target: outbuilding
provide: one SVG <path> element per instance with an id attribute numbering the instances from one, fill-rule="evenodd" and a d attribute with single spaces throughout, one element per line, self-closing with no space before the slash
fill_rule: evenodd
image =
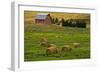
<path id="1" fill-rule="evenodd" d="M 44 13 L 38 13 L 35 18 L 35 23 L 38 24 L 49 24 L 50 26 L 51 22 L 51 18 L 50 14 Z"/>

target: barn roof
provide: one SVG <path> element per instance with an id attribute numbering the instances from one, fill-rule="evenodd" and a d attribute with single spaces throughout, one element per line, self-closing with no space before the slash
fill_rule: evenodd
<path id="1" fill-rule="evenodd" d="M 49 14 L 45 13 L 39 13 L 37 14 L 35 19 L 43 19 L 43 20 L 47 18 L 45 17 Z"/>

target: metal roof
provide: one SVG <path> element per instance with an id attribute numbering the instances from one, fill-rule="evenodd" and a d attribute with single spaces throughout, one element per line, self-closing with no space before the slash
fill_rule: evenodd
<path id="1" fill-rule="evenodd" d="M 49 14 L 43 13 L 39 13 L 37 14 L 35 19 L 43 19 L 43 20 L 47 18 L 45 17 Z"/>

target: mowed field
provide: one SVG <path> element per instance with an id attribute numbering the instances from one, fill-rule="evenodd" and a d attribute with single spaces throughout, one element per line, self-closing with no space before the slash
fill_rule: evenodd
<path id="1" fill-rule="evenodd" d="M 43 26 L 32 24 L 28 24 L 30 25 L 25 25 L 24 41 L 24 60 L 27 61 L 36 61 L 51 60 L 60 60 L 75 59 L 85 59 L 90 58 L 90 30 L 88 29 L 83 28 L 79 28 L 73 27 L 75 28 L 69 27 L 62 27 L 60 28 L 55 25 L 50 26 L 42 25 Z M 70 45 L 75 42 L 76 42 L 80 43 L 80 47 L 76 48 L 73 48 L 72 51 L 68 52 L 61 52 L 57 54 L 54 54 L 47 56 L 45 52 L 46 52 L 46 47 L 40 46 L 40 43 L 39 45 L 41 38 L 45 38 L 44 37 L 48 39 L 49 43 L 57 45 L 57 46 L 60 51 L 62 47 L 67 44 Z"/>

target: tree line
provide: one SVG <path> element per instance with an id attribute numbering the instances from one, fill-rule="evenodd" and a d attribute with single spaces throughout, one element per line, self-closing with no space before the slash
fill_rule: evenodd
<path id="1" fill-rule="evenodd" d="M 63 26 L 67 27 L 65 26 L 71 27 L 75 27 L 86 28 L 86 20 L 82 19 L 70 19 L 66 20 L 63 18 L 60 20 L 57 19 L 59 18 L 51 18 L 52 25 L 53 24 L 57 24 L 58 25 L 62 24 L 62 26 Z"/>

